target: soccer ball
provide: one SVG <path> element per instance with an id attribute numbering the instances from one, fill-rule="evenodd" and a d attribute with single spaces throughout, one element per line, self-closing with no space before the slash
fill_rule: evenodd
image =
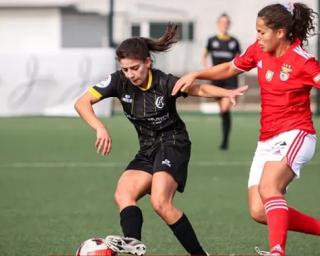
<path id="1" fill-rule="evenodd" d="M 117 256 L 117 253 L 113 251 L 109 248 L 107 246 L 105 243 L 103 238 L 90 238 L 82 243 L 78 249 L 77 248 L 76 256 Z"/>

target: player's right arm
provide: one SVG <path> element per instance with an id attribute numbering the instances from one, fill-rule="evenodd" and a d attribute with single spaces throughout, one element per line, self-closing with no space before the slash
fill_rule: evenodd
<path id="1" fill-rule="evenodd" d="M 107 155 L 111 152 L 112 142 L 111 138 L 107 129 L 102 122 L 96 115 L 92 106 L 97 102 L 101 100 L 88 91 L 86 93 L 79 97 L 76 102 L 74 106 L 76 110 L 79 114 L 81 118 L 93 128 L 96 132 L 96 139 L 95 146 L 98 154 Z"/>
<path id="2" fill-rule="evenodd" d="M 224 63 L 223 63 L 209 68 L 198 71 L 191 72 L 185 75 L 178 80 L 173 89 L 172 94 L 172 95 L 176 95 L 178 91 L 188 91 L 188 88 L 193 84 L 196 79 L 211 80 L 221 80 L 229 78 L 233 76 L 241 73 L 242 71 L 238 69 L 233 65 L 232 61 Z"/>

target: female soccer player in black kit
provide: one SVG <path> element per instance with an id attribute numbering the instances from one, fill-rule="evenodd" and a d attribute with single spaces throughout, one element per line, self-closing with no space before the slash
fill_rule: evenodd
<path id="1" fill-rule="evenodd" d="M 230 26 L 230 17 L 224 13 L 219 16 L 217 23 L 218 29 L 218 34 L 214 36 L 209 38 L 206 47 L 202 56 L 202 62 L 204 67 L 209 68 L 208 57 L 210 54 L 212 65 L 216 65 L 233 60 L 236 55 L 240 53 L 240 46 L 238 40 L 228 34 L 228 30 Z M 229 143 L 229 136 L 231 128 L 231 124 L 230 101 L 226 98 L 221 97 L 217 98 L 219 106 L 221 119 L 222 119 L 222 141 L 220 147 L 221 150 L 227 150 Z M 223 80 L 217 80 L 211 81 L 215 85 L 227 89 L 236 89 L 238 86 L 238 80 L 237 76 L 236 76 Z"/>
<path id="2" fill-rule="evenodd" d="M 127 39 L 120 44 L 116 51 L 116 55 L 121 69 L 109 75 L 107 79 L 95 85 L 77 100 L 75 107 L 80 115 L 90 126 L 96 130 L 96 141 L 95 145 L 98 153 L 106 156 L 110 153 L 112 142 L 108 131 L 102 122 L 98 119 L 93 110 L 92 104 L 109 97 L 117 97 L 121 103 L 125 115 L 135 127 L 139 138 L 140 149 L 134 158 L 129 164 L 119 179 L 115 193 L 115 201 L 120 211 L 120 222 L 124 236 L 108 236 L 105 240 L 107 245 L 114 251 L 139 255 L 143 255 L 147 249 L 140 240 L 143 221 L 142 213 L 136 202 L 145 195 L 150 194 L 151 205 L 157 214 L 165 221 L 186 251 L 192 255 L 207 255 L 198 240 L 189 220 L 184 213 L 173 205 L 173 199 L 176 191 L 183 192 L 187 177 L 187 170 L 191 149 L 191 145 L 185 125 L 177 113 L 176 106 L 176 96 L 171 96 L 172 89 L 178 78 L 170 74 L 166 74 L 159 70 L 153 68 L 150 52 L 165 52 L 175 43 L 176 25 L 169 24 L 163 36 L 157 40 L 139 37 Z M 247 87 L 245 86 L 235 90 L 228 90 L 204 84 L 200 85 L 195 84 L 185 93 L 181 93 L 177 96 L 186 95 L 209 97 L 228 97 L 234 105 L 236 97 L 243 94 Z"/>

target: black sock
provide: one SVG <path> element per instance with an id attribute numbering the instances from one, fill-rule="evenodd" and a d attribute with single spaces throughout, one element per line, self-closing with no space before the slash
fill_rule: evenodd
<path id="1" fill-rule="evenodd" d="M 192 255 L 206 255 L 206 253 L 201 246 L 192 227 L 192 226 L 185 214 L 175 223 L 169 226 L 178 240 L 185 249 L 186 251 Z"/>
<path id="2" fill-rule="evenodd" d="M 229 136 L 231 128 L 231 115 L 229 111 L 227 112 L 225 112 L 221 113 L 222 123 L 222 127 L 223 139 L 221 145 L 221 147 L 227 148 L 228 146 Z"/>
<path id="3" fill-rule="evenodd" d="M 129 237 L 141 240 L 141 233 L 143 221 L 143 216 L 141 211 L 139 207 L 135 206 L 129 206 L 125 208 L 120 212 L 120 224 L 122 228 L 123 233 L 125 237 Z"/>

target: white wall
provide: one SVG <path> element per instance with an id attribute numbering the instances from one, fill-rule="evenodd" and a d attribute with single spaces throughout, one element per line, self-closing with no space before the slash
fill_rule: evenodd
<path id="1" fill-rule="evenodd" d="M 0 34 L 1 38 L 0 43 L 0 49 L 4 49 L 17 51 L 30 50 L 52 50 L 60 48 L 60 15 L 58 9 L 50 8 L 43 9 L 41 8 L 37 9 L 27 8 L 0 8 Z"/>

